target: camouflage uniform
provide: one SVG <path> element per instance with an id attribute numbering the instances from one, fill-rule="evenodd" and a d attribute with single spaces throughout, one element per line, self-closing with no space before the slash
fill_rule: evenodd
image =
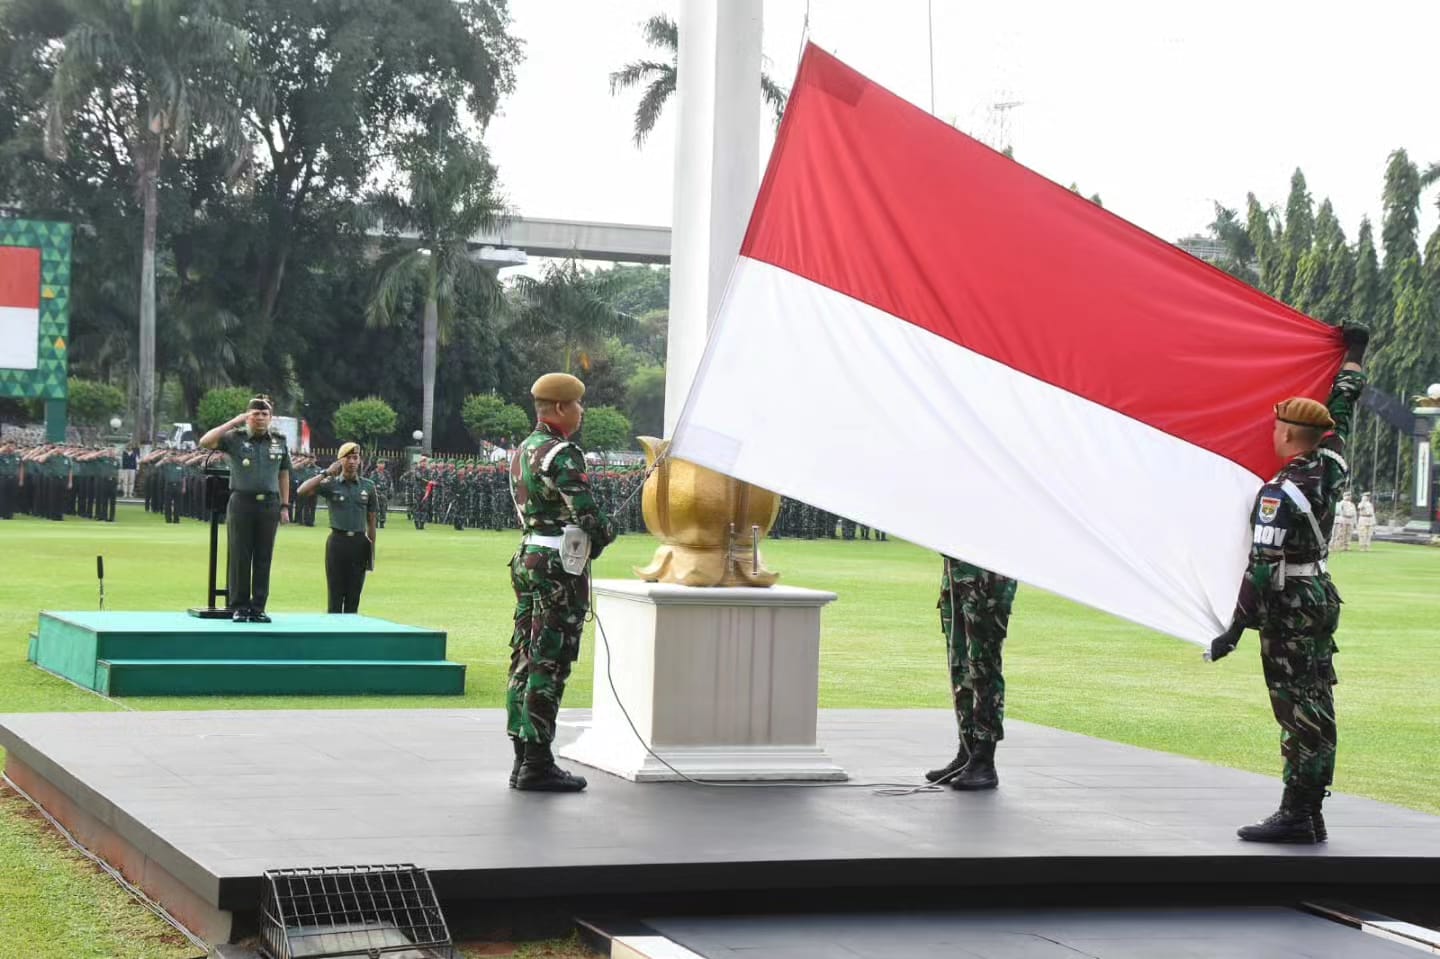
<path id="1" fill-rule="evenodd" d="M 610 519 L 601 511 L 590 490 L 582 450 L 544 422 L 532 432 L 513 455 L 510 476 L 516 511 L 527 534 L 510 562 L 511 580 L 516 597 L 507 698 L 507 728 L 512 739 L 548 745 L 554 739 L 556 718 L 573 662 L 577 659 L 589 600 L 589 572 L 574 577 L 563 570 L 558 549 L 531 542 L 532 536 L 559 536 L 566 524 L 578 525 L 591 536 L 592 558 L 616 538 Z"/>
<path id="2" fill-rule="evenodd" d="M 1258 494 L 1252 511 L 1253 543 L 1235 612 L 1235 627 L 1259 629 L 1262 662 L 1274 715 L 1281 728 L 1281 751 L 1284 759 L 1283 778 L 1287 787 L 1322 790 L 1332 782 L 1336 748 L 1336 725 L 1332 687 L 1337 681 L 1332 661 L 1341 600 L 1324 566 L 1338 502 L 1349 471 L 1342 454 L 1352 426 L 1354 407 L 1366 381 L 1363 372 L 1343 369 L 1336 377 L 1327 405 L 1335 424 L 1316 449 L 1293 457 Z"/>
<path id="3" fill-rule="evenodd" d="M 941 625 L 946 640 L 952 692 L 959 731 L 968 747 L 980 741 L 996 742 L 1003 739 L 1004 685 L 1002 670 L 1002 651 L 1017 585 L 1016 581 L 954 558 L 946 557 L 939 602 Z M 962 621 L 957 623 L 955 617 L 957 603 Z"/>

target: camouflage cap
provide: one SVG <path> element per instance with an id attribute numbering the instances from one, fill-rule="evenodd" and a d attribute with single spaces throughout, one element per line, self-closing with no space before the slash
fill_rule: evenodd
<path id="1" fill-rule="evenodd" d="M 1334 421 L 1325 405 L 1315 400 L 1305 397 L 1293 397 L 1275 405 L 1275 415 L 1279 421 L 1292 425 L 1311 428 L 1327 429 L 1335 427 Z"/>
<path id="2" fill-rule="evenodd" d="M 361 448 L 358 443 L 351 441 L 345 443 L 340 446 L 337 452 L 337 458 L 342 459 L 352 453 L 362 453 Z"/>
<path id="3" fill-rule="evenodd" d="M 531 393 L 532 397 L 537 400 L 553 402 L 576 402 L 583 398 L 585 391 L 585 384 L 576 377 L 567 373 L 548 373 L 538 378 L 532 386 Z"/>

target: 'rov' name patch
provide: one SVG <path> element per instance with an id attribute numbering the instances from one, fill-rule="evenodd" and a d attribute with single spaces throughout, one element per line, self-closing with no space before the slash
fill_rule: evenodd
<path id="1" fill-rule="evenodd" d="M 1286 529 L 1273 526 L 1257 525 L 1253 531 L 1253 544 L 1281 547 L 1288 533 Z"/>

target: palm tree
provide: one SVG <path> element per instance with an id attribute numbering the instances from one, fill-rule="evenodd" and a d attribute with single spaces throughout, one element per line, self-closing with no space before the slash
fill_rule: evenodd
<path id="1" fill-rule="evenodd" d="M 483 147 L 462 137 L 441 135 L 438 148 L 432 135 L 412 137 L 399 153 L 408 181 L 408 197 L 392 191 L 374 195 L 372 205 L 387 229 L 413 232 L 418 246 L 393 249 L 377 260 L 375 281 L 367 309 L 367 321 L 376 326 L 389 326 L 397 317 L 397 309 L 404 294 L 418 287 L 423 295 L 422 370 L 422 408 L 423 450 L 432 450 L 435 386 L 438 348 L 447 342 L 455 310 L 462 300 L 495 311 L 503 298 L 494 273 L 471 256 L 467 243 L 473 235 L 493 229 L 506 215 L 503 199 L 498 195 L 496 170 Z"/>
<path id="2" fill-rule="evenodd" d="M 216 15 L 209 0 L 64 0 L 72 25 L 60 40 L 60 54 L 49 92 L 45 146 L 52 157 L 63 158 L 67 149 L 67 126 L 78 110 L 97 99 L 117 122 L 126 141 L 143 210 L 143 235 L 139 301 L 139 383 L 135 438 L 144 444 L 153 440 L 156 386 L 155 367 L 155 266 L 159 173 L 164 155 L 185 155 L 193 136 L 202 135 L 232 158 L 231 175 L 240 171 L 248 161 L 243 125 L 243 109 L 254 105 L 262 114 L 268 110 L 265 83 L 251 72 L 248 33 Z"/>
<path id="3" fill-rule="evenodd" d="M 645 88 L 634 117 L 634 144 L 641 147 L 657 122 L 665 104 L 676 89 L 679 46 L 678 26 L 667 14 L 656 14 L 642 24 L 642 31 L 648 44 L 668 54 L 666 61 L 646 60 L 633 61 L 609 75 L 611 95 L 643 84 Z M 783 114 L 789 93 L 762 71 L 760 83 L 764 100 L 772 108 L 777 124 Z"/>
<path id="4" fill-rule="evenodd" d="M 629 333 L 638 327 L 635 318 L 610 306 L 616 286 L 613 271 L 586 272 L 572 259 L 546 265 L 542 279 L 520 276 L 515 281 L 519 309 L 510 329 L 523 337 L 534 339 L 556 338 L 564 350 L 564 371 L 570 373 L 576 358 L 588 369 L 590 355 L 599 348 L 607 337 Z"/>

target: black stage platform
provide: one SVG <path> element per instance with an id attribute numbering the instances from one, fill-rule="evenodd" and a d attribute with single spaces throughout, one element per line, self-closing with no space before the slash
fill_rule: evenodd
<path id="1" fill-rule="evenodd" d="M 1294 910 L 1273 907 L 1231 908 L 1210 909 L 988 910 L 973 912 L 868 913 L 844 915 L 753 916 L 657 919 L 650 922 L 661 941 L 634 940 L 646 956 L 683 956 L 666 941 L 705 959 L 966 959 L 1417 959 L 1416 947 L 1384 939 Z"/>
<path id="2" fill-rule="evenodd" d="M 681 900 L 754 909 L 896 904 L 1100 905 L 1106 902 L 1284 904 L 1303 897 L 1436 900 L 1440 893 L 1440 818 L 1341 794 L 1326 805 L 1332 841 L 1318 848 L 1241 844 L 1233 830 L 1273 810 L 1280 794 L 1277 780 L 1014 721 L 1000 754 L 1001 788 L 992 793 L 937 792 L 890 799 L 865 788 L 708 788 L 685 784 L 635 784 L 588 769 L 591 789 L 581 796 L 520 794 L 505 787 L 512 756 L 499 710 L 387 710 L 383 711 L 166 712 L 0 716 L 0 745 L 9 751 L 7 775 L 211 941 L 231 934 L 229 911 L 244 915 L 256 907 L 262 870 L 273 867 L 408 862 L 427 867 L 446 903 L 495 904 L 558 901 L 579 912 Z M 856 781 L 910 780 L 954 748 L 953 717 L 942 711 L 821 711 L 819 741 Z M 574 737 L 589 714 L 566 710 L 562 740 Z"/>

